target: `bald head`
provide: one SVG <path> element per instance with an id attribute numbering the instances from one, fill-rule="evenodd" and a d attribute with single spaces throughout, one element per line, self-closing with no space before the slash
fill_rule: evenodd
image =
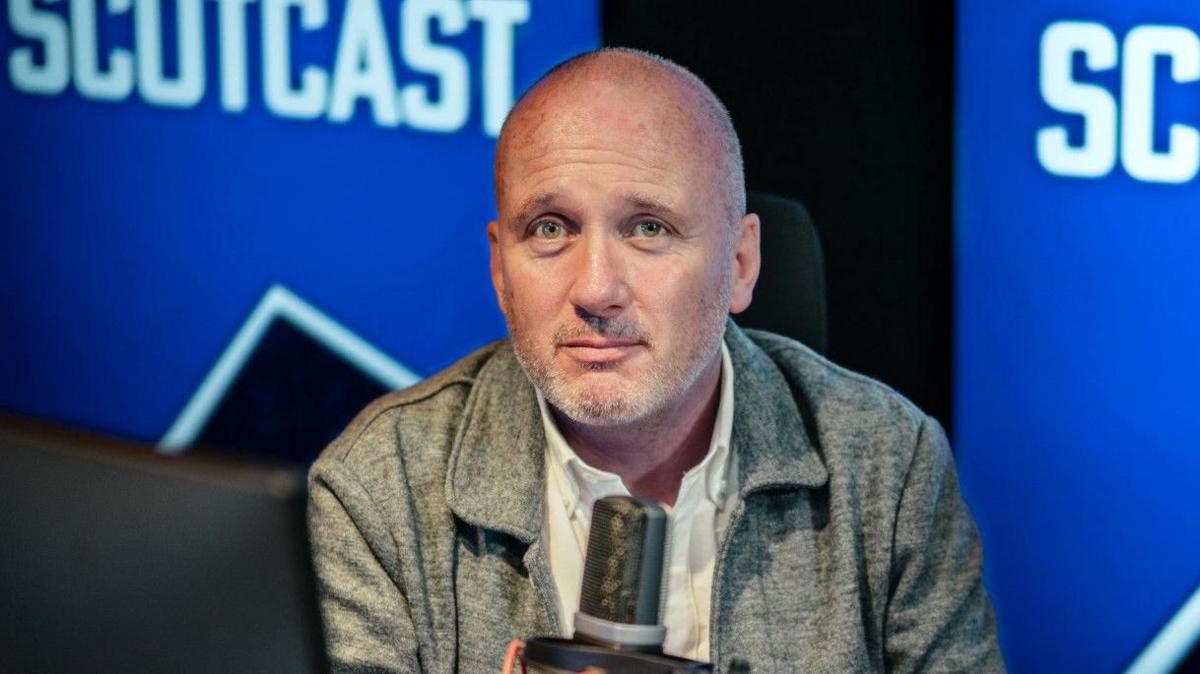
<path id="1" fill-rule="evenodd" d="M 639 129 L 653 126 L 656 133 L 643 135 L 649 143 L 674 142 L 694 149 L 696 160 L 706 164 L 731 221 L 736 223 L 746 210 L 744 175 L 740 144 L 727 110 L 710 88 L 690 71 L 662 57 L 642 51 L 624 48 L 605 48 L 576 56 L 549 70 L 517 101 L 502 127 L 496 151 L 495 176 L 497 199 L 504 191 L 507 165 L 514 151 L 541 152 L 542 148 L 528 146 L 537 143 L 537 131 L 555 127 L 570 132 L 599 117 L 612 121 L 613 112 L 629 117 L 628 123 Z"/>

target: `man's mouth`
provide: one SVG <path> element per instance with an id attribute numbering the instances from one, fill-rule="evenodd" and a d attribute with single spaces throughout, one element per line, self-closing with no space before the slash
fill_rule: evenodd
<path id="1" fill-rule="evenodd" d="M 604 337 L 587 337 L 581 338 L 570 339 L 560 342 L 560 347 L 602 349 L 638 346 L 641 342 L 631 339 Z"/>
<path id="2" fill-rule="evenodd" d="M 558 344 L 558 349 L 568 354 L 575 360 L 590 364 L 614 363 L 624 359 L 643 346 L 639 340 L 598 336 L 590 336 L 564 340 Z"/>

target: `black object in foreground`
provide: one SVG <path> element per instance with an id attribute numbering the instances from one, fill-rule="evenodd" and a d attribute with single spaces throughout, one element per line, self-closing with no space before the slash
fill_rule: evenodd
<path id="1" fill-rule="evenodd" d="M 153 450 L 82 433 L 18 423 L 0 415 L 0 674 L 108 672 L 127 674 L 239 674 L 327 672 L 304 521 L 305 492 L 300 471 L 257 468 L 231 461 L 154 455 Z"/>
<path id="2" fill-rule="evenodd" d="M 660 621 L 667 515 L 659 505 L 647 500 L 621 496 L 602 498 L 594 505 L 584 566 L 580 611 L 575 615 L 575 639 L 537 637 L 525 641 L 524 662 L 530 672 L 578 672 L 594 667 L 609 674 L 662 674 L 713 671 L 712 665 L 666 655 L 661 651 L 666 629 Z"/>
<path id="3" fill-rule="evenodd" d="M 576 636 L 620 647 L 634 648 L 644 646 L 661 648 L 666 630 L 660 623 L 663 570 L 668 519 L 664 509 L 651 501 L 621 496 L 611 496 L 599 500 L 594 504 L 585 559 L 579 608 L 575 623 Z"/>

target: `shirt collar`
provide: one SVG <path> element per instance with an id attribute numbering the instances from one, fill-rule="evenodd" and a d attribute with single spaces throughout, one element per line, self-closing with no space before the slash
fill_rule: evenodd
<path id="1" fill-rule="evenodd" d="M 586 515 L 597 499 L 614 494 L 629 494 L 627 489 L 618 475 L 589 465 L 579 458 L 562 435 L 541 392 L 535 391 L 547 444 L 548 467 L 555 475 L 563 489 L 564 505 L 569 513 L 575 513 L 581 505 Z M 720 346 L 721 358 L 721 371 L 718 407 L 708 451 L 702 461 L 684 475 L 684 480 L 696 472 L 702 473 L 707 497 L 719 508 L 723 507 L 726 495 L 734 413 L 734 378 L 732 361 L 726 344 L 723 339 Z"/>

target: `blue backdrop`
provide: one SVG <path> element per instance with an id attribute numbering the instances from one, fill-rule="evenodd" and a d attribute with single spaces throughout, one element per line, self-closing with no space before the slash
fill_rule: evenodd
<path id="1" fill-rule="evenodd" d="M 485 224 L 494 212 L 490 174 L 495 132 L 512 99 L 555 62 L 599 43 L 598 9 L 594 0 L 177 0 L 75 0 L 71 3 L 9 0 L 0 22 L 0 141 L 3 181 L 0 191 L 0 307 L 0 407 L 147 440 L 161 438 L 270 287 L 278 283 L 420 376 L 437 370 L 505 331 L 487 278 Z"/>
<path id="2" fill-rule="evenodd" d="M 957 79 L 955 440 L 961 478 L 984 535 L 986 571 L 1011 669 L 1021 672 L 1112 672 L 1126 668 L 1200 585 L 1200 394 L 1200 179 L 1196 178 L 1195 128 L 1200 124 L 1200 12 L 1193 0 L 1007 0 L 963 0 L 959 4 Z"/>
<path id="3" fill-rule="evenodd" d="M 281 285 L 418 375 L 429 374 L 504 331 L 486 274 L 485 222 L 492 215 L 490 167 L 496 124 L 511 98 L 551 64 L 599 43 L 598 11 L 593 0 L 72 0 L 7 0 L 0 21 L 0 223 L 0 407 L 153 441 L 163 437 L 273 285 Z M 1139 654 L 1200 584 L 1200 404 L 1191 387 L 1200 374 L 1200 190 L 1191 128 L 1200 126 L 1199 12 L 1191 0 L 961 1 L 959 15 L 957 166 L 956 448 L 964 489 L 985 535 L 987 574 L 1013 671 L 1117 671 Z"/>

